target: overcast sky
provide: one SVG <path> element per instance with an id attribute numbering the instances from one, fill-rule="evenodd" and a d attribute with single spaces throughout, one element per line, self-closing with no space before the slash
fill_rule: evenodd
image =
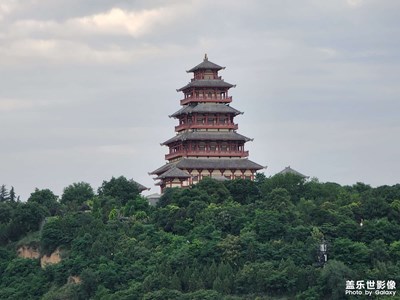
<path id="1" fill-rule="evenodd" d="M 236 118 L 240 133 L 255 140 L 246 144 L 251 160 L 268 167 L 264 172 L 268 177 L 288 166 L 323 182 L 329 181 L 344 184 L 363 182 L 373 186 L 398 183 L 400 166 L 400 100 L 400 0 L 249 0 L 243 1 L 221 0 L 122 1 L 108 0 L 85 1 L 77 0 L 0 0 L 0 183 L 14 188 L 24 201 L 35 188 L 48 188 L 60 196 L 65 187 L 75 182 L 85 181 L 97 189 L 103 180 L 123 175 L 152 188 L 149 193 L 160 192 L 149 173 L 165 163 L 164 157 L 168 149 L 159 145 L 174 135 L 175 120 L 167 117 L 180 108 L 179 101 L 183 96 L 175 91 L 189 82 L 191 75 L 184 72 L 201 62 L 206 52 L 211 61 L 227 68 L 219 73 L 227 82 L 238 85 L 229 91 L 233 98 L 232 106 L 245 113 Z"/>

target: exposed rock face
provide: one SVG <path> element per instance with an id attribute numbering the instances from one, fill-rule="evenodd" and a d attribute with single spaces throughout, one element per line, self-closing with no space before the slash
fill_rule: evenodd
<path id="1" fill-rule="evenodd" d="M 29 246 L 25 245 L 18 248 L 17 251 L 18 256 L 22 258 L 34 259 L 38 259 L 40 256 L 40 251 L 38 247 L 34 246 Z"/>
<path id="2" fill-rule="evenodd" d="M 49 255 L 50 256 L 46 255 L 41 256 L 41 254 L 39 246 L 33 245 L 22 245 L 24 246 L 20 246 L 17 250 L 17 255 L 22 258 L 31 259 L 38 259 L 40 258 L 41 267 L 43 268 L 47 265 L 52 264 L 56 264 L 60 262 L 61 260 L 61 252 L 59 248 L 57 248 L 54 252 Z M 72 279 L 75 283 L 79 283 L 80 278 L 76 278 Z"/>
<path id="3" fill-rule="evenodd" d="M 81 282 L 81 278 L 78 276 L 69 276 L 67 282 L 67 283 L 72 284 L 80 284 Z"/>
<path id="4" fill-rule="evenodd" d="M 52 264 L 56 264 L 60 262 L 61 260 L 61 256 L 60 249 L 58 248 L 49 256 L 45 255 L 41 257 L 41 267 L 43 268 L 47 265 Z"/>

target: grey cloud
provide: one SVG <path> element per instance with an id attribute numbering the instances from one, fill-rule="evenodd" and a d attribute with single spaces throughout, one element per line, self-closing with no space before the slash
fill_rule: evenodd
<path id="1" fill-rule="evenodd" d="M 113 176 L 125 175 L 157 190 L 147 173 L 162 164 L 167 150 L 158 144 L 173 136 L 176 121 L 167 117 L 179 108 L 180 94 L 174 90 L 188 83 L 191 76 L 184 71 L 199 63 L 206 52 L 212 62 L 228 67 L 220 73 L 226 81 L 238 85 L 230 91 L 234 99 L 232 106 L 244 112 L 238 119 L 240 133 L 256 139 L 248 145 L 251 159 L 269 167 L 265 172 L 268 176 L 290 164 L 303 173 L 328 181 L 350 184 L 360 181 L 372 184 L 394 184 L 398 179 L 395 172 L 400 166 L 396 155 L 400 151 L 398 118 L 399 68 L 397 1 L 345 1 L 207 1 L 83 1 L 48 0 L 44 1 L 13 1 L 15 7 L 4 15 L 0 8 L 0 26 L 5 29 L 0 34 L 0 123 L 5 141 L 1 149 L 0 163 L 2 167 L 0 183 L 13 185 L 25 200 L 36 186 L 40 188 L 49 187 L 60 195 L 62 188 L 76 181 L 88 181 L 96 187 L 104 180 Z M 114 7 L 129 12 L 166 9 L 165 19 L 152 24 L 145 33 L 134 36 L 126 33 L 81 31 L 72 20 L 111 12 Z"/>

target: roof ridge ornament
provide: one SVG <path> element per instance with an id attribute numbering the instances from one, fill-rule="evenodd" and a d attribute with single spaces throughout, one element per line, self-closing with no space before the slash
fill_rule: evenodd
<path id="1" fill-rule="evenodd" d="M 208 57 L 206 52 L 205 54 L 204 59 L 204 61 L 208 61 Z"/>

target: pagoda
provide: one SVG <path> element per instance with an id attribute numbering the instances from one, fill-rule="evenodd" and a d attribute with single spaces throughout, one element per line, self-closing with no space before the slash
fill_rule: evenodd
<path id="1" fill-rule="evenodd" d="M 188 187 L 206 177 L 210 177 L 221 180 L 226 180 L 240 178 L 253 180 L 256 172 L 264 167 L 248 159 L 249 153 L 243 145 L 252 139 L 237 133 L 238 124 L 233 121 L 236 116 L 243 113 L 229 105 L 233 100 L 227 91 L 236 86 L 226 82 L 217 73 L 224 68 L 208 60 L 206 54 L 202 62 L 186 72 L 193 73 L 193 77 L 189 83 L 176 91 L 183 93 L 183 99 L 179 101 L 182 108 L 169 116 L 178 120 L 178 124 L 175 128 L 176 135 L 161 144 L 169 148 L 169 153 L 165 155 L 167 163 L 149 174 L 155 175 L 162 192 L 168 187 Z"/>

